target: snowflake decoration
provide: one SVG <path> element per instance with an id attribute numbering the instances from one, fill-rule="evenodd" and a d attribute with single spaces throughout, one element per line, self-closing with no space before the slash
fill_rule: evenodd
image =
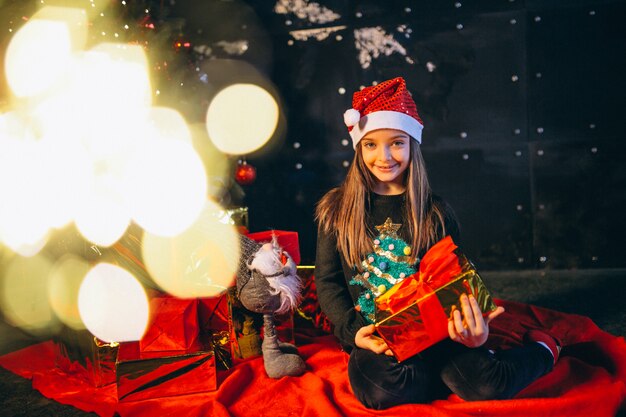
<path id="1" fill-rule="evenodd" d="M 315 38 L 317 41 L 321 41 L 327 39 L 331 34 L 346 28 L 346 26 L 337 26 L 333 27 L 329 27 L 316 29 L 310 29 L 294 31 L 290 32 L 291 36 L 295 39 L 299 41 L 306 41 L 311 38 Z"/>
<path id="2" fill-rule="evenodd" d="M 341 16 L 329 9 L 315 2 L 310 2 L 306 0 L 278 0 L 274 8 L 275 13 L 282 14 L 287 14 L 291 13 L 300 19 L 304 20 L 305 19 L 312 23 L 324 24 L 339 19 Z"/>
<path id="3" fill-rule="evenodd" d="M 406 57 L 406 49 L 398 42 L 394 39 L 393 35 L 388 34 L 379 26 L 359 29 L 354 31 L 355 45 L 359 53 L 359 61 L 363 69 L 368 68 L 371 64 L 372 60 L 377 58 L 382 55 L 388 56 L 396 52 Z"/>
<path id="4" fill-rule="evenodd" d="M 217 46 L 221 47 L 224 51 L 230 55 L 241 55 L 245 53 L 248 49 L 249 45 L 247 40 L 240 40 L 236 41 L 230 42 L 225 41 L 221 41 L 216 43 Z"/>
<path id="5" fill-rule="evenodd" d="M 248 50 L 249 46 L 249 42 L 246 40 L 239 40 L 230 42 L 226 41 L 220 41 L 214 44 L 214 47 L 219 47 L 225 52 L 230 55 L 242 55 Z M 206 57 L 210 57 L 213 55 L 214 49 L 207 45 L 203 44 L 194 46 L 193 50 L 198 54 Z"/>
<path id="6" fill-rule="evenodd" d="M 212 47 L 211 49 L 208 45 L 203 44 L 194 46 L 193 51 L 201 55 L 207 56 L 207 57 L 212 55 Z"/>

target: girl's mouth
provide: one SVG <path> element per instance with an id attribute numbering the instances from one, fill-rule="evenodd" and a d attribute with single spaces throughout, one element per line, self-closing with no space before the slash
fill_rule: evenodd
<path id="1" fill-rule="evenodd" d="M 398 164 L 393 164 L 395 165 L 383 166 L 376 166 L 378 170 L 382 171 L 383 172 L 389 172 L 393 170 L 397 165 Z"/>

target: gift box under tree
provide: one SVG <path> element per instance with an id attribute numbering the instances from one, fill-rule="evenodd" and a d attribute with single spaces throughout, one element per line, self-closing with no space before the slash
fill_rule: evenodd
<path id="1" fill-rule="evenodd" d="M 198 299 L 198 314 L 200 329 L 200 337 L 208 339 L 213 346 L 218 369 L 223 370 L 230 369 L 232 365 L 231 340 L 230 333 L 231 324 L 230 324 L 229 301 L 228 293 L 227 291 L 216 296 L 203 298 Z"/>
<path id="2" fill-rule="evenodd" d="M 100 340 L 84 329 L 79 330 L 63 326 L 53 338 L 55 359 L 55 364 L 59 369 L 67 374 L 86 381 L 95 387 L 101 387 L 116 382 L 115 367 L 119 345 L 115 343 L 107 343 Z"/>
<path id="3" fill-rule="evenodd" d="M 402 361 L 448 337 L 448 320 L 455 309 L 461 309 L 460 298 L 462 294 L 474 295 L 484 315 L 496 309 L 491 296 L 474 266 L 458 249 L 449 236 L 432 247 L 421 260 L 418 272 L 406 278 L 375 299 L 375 325 L 380 336 L 384 339 L 396 358 Z"/>
<path id="4" fill-rule="evenodd" d="M 262 243 L 271 242 L 273 237 L 275 237 L 279 246 L 291 256 L 296 265 L 300 264 L 301 258 L 300 254 L 298 233 L 293 231 L 273 230 L 264 231 L 246 234 L 249 238 L 257 242 Z"/>
<path id="5" fill-rule="evenodd" d="M 142 351 L 138 342 L 121 343 L 115 367 L 118 401 L 134 401 L 202 392 L 208 392 L 217 389 L 217 373 L 216 362 L 213 347 L 210 341 L 202 341 L 198 339 L 190 346 L 184 350 L 154 351 Z"/>
<path id="6" fill-rule="evenodd" d="M 139 343 L 141 352 L 157 352 L 166 351 L 187 350 L 195 344 L 199 335 L 198 312 L 198 301 L 194 299 L 181 299 L 152 289 L 150 293 L 150 320 L 147 329 Z"/>
<path id="7" fill-rule="evenodd" d="M 217 370 L 213 339 L 200 333 L 198 308 L 199 299 L 181 299 L 156 290 L 149 290 L 150 320 L 145 333 L 139 342 L 129 342 L 120 344 L 115 367 L 118 401 L 130 401 L 178 395 L 182 392 L 189 393 L 213 391 L 217 388 Z"/>

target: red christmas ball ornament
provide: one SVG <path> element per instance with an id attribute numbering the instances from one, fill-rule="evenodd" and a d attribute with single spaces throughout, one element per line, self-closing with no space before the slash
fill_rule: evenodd
<path id="1" fill-rule="evenodd" d="M 241 185 L 250 185 L 255 181 L 256 177 L 256 169 L 245 161 L 240 161 L 237 166 L 235 172 L 235 180 Z"/>

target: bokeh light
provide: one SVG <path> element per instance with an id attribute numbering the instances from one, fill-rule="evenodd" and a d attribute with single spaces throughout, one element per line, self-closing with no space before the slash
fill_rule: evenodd
<path id="1" fill-rule="evenodd" d="M 51 88 L 63 75 L 71 60 L 72 46 L 69 28 L 63 22 L 33 19 L 19 29 L 12 39 L 7 49 L 5 59 L 5 70 L 8 83 L 15 95 L 20 97 L 37 95 Z"/>
<path id="2" fill-rule="evenodd" d="M 157 284 L 167 292 L 181 298 L 208 297 L 221 293 L 231 285 L 239 262 L 239 237 L 235 226 L 222 222 L 219 216 L 221 208 L 212 201 L 208 201 L 196 222 L 181 234 L 171 238 L 158 236 L 148 233 L 144 234 L 142 252 L 147 269 Z"/>
<path id="3" fill-rule="evenodd" d="M 107 247 L 113 245 L 124 234 L 130 223 L 130 213 L 123 195 L 117 188 L 112 187 L 105 181 L 108 177 L 104 180 L 94 183 L 90 191 L 81 202 L 80 206 L 75 218 L 75 223 L 78 230 L 85 239 L 101 246 Z"/>
<path id="4" fill-rule="evenodd" d="M 48 106 L 52 111 L 48 112 L 47 126 L 56 126 L 55 132 L 61 130 L 64 124 L 80 138 L 83 145 L 89 152 L 102 158 L 112 156 L 119 158 L 119 153 L 126 153 L 145 132 L 142 130 L 148 117 L 152 98 L 152 94 L 148 72 L 147 58 L 142 48 L 136 45 L 107 44 L 98 46 L 77 56 L 68 77 L 71 81 L 57 99 L 66 107 Z M 66 123 L 58 123 L 62 119 Z"/>
<path id="5" fill-rule="evenodd" d="M 230 175 L 228 158 L 209 141 L 207 127 L 200 123 L 204 143 L 199 144 L 182 116 L 171 108 L 153 107 L 150 67 L 143 45 L 102 43 L 86 51 L 89 11 L 45 6 L 17 31 L 7 48 L 5 71 L 15 110 L 0 117 L 0 243 L 11 250 L 11 262 L 2 262 L 0 304 L 8 321 L 33 332 L 51 332 L 63 323 L 77 329 L 86 327 L 97 337 L 109 343 L 140 339 L 148 322 L 148 302 L 142 286 L 127 270 L 103 262 L 92 269 L 87 261 L 90 244 L 106 247 L 115 244 L 124 234 L 133 220 L 145 230 L 149 271 L 161 287 L 181 297 L 213 296 L 230 286 L 238 263 L 239 247 L 236 228 L 222 223 L 217 215 L 222 208 L 207 202 L 209 175 L 225 179 Z M 226 144 L 237 138 L 232 153 L 241 154 L 261 147 L 275 132 L 279 109 L 273 97 L 262 88 L 251 84 L 231 87 L 217 102 L 217 117 L 227 125 L 216 133 Z M 79 242 L 78 256 L 66 255 L 59 237 L 61 227 L 71 229 Z M 222 115 L 231 111 L 233 93 L 246 120 L 234 123 L 234 133 Z M 57 250 L 55 263 L 40 253 L 51 255 L 53 245 Z"/>
<path id="6" fill-rule="evenodd" d="M 178 140 L 157 139 L 146 144 L 148 147 L 142 152 L 137 154 L 137 158 L 129 164 L 129 172 L 127 176 L 130 187 L 129 192 L 133 202 L 132 207 L 134 220 L 147 231 L 154 234 L 164 236 L 173 236 L 179 234 L 196 220 L 206 200 L 207 188 L 207 182 L 204 167 L 201 160 L 190 143 Z"/>
<path id="7" fill-rule="evenodd" d="M 36 255 L 45 247 L 48 242 L 49 235 L 42 236 L 38 241 L 31 243 L 26 243 L 13 241 L 9 238 L 4 239 L 0 234 L 0 241 L 6 241 L 5 244 L 11 251 L 24 257 L 31 257 Z"/>
<path id="8" fill-rule="evenodd" d="M 148 60 L 144 49 L 140 46 L 115 43 L 102 43 L 88 51 L 89 57 L 82 63 L 87 67 L 79 68 L 79 71 L 91 71 L 89 77 L 83 79 L 91 97 L 90 102 L 98 116 L 111 119 L 118 125 L 125 126 L 122 122 L 128 121 L 132 122 L 145 119 L 152 103 L 152 92 L 149 74 Z"/>
<path id="9" fill-rule="evenodd" d="M 0 275 L 0 304 L 6 320 L 11 324 L 19 327 L 30 333 L 38 335 L 48 335 L 58 328 L 59 323 L 54 314 L 48 298 L 48 274 L 53 265 L 49 259 L 39 254 L 30 258 L 15 256 L 9 261 L 4 273 Z"/>
<path id="10" fill-rule="evenodd" d="M 230 185 L 232 180 L 232 161 L 222 152 L 215 147 L 209 138 L 205 125 L 202 123 L 191 124 L 190 129 L 194 148 L 198 154 L 202 161 L 207 179 L 208 187 L 207 193 L 209 197 L 219 200 L 221 196 Z"/>
<path id="11" fill-rule="evenodd" d="M 31 21 L 35 20 L 39 20 L 59 22 L 65 24 L 70 34 L 70 39 L 72 50 L 77 51 L 84 49 L 87 42 L 88 20 L 87 11 L 78 4 L 74 5 L 69 4 L 69 0 L 57 0 L 58 5 L 54 5 L 51 0 L 45 1 L 48 5 L 40 9 L 31 17 Z"/>
<path id="12" fill-rule="evenodd" d="M 91 269 L 85 277 L 80 287 L 78 297 L 78 307 L 81 318 L 86 327 L 93 335 L 106 342 L 138 341 L 143 335 L 147 326 L 149 314 L 148 299 L 142 286 L 129 272 L 117 266 L 106 263 L 100 263 Z"/>
<path id="13" fill-rule="evenodd" d="M 192 142 L 190 129 L 182 115 L 177 111 L 171 108 L 163 107 L 153 107 L 149 109 L 148 124 L 143 136 L 150 141 L 156 138 L 175 140 L 190 143 Z"/>
<path id="14" fill-rule="evenodd" d="M 43 153 L 41 144 L 33 141 L 22 141 L 11 138 L 3 137 L 0 155 L 0 198 L 2 202 L 0 206 L 0 237 L 5 244 L 17 251 L 19 247 L 36 245 L 49 233 L 49 222 L 45 214 L 49 202 L 46 194 L 48 182 L 47 173 L 41 170 L 46 157 Z"/>
<path id="15" fill-rule="evenodd" d="M 0 208 L 0 240 L 18 252 L 26 255 L 20 248 L 29 246 L 28 252 L 39 245 L 52 228 L 61 228 L 73 220 L 76 203 L 82 195 L 85 188 L 86 168 L 87 164 L 84 155 L 77 152 L 78 148 L 46 139 L 36 141 L 26 137 L 18 138 L 5 136 L 0 142 L 0 197 L 2 201 Z"/>
<path id="16" fill-rule="evenodd" d="M 73 255 L 66 255 L 58 260 L 50 272 L 48 293 L 50 304 L 55 314 L 63 323 L 72 328 L 77 329 L 82 329 L 85 327 L 80 317 L 78 306 L 78 296 L 80 287 L 83 280 L 91 268 L 88 262 L 77 256 Z"/>
<path id="17" fill-rule="evenodd" d="M 210 138 L 218 149 L 225 153 L 235 155 L 242 155 L 250 153 L 260 148 L 267 143 L 274 133 L 278 124 L 279 116 L 279 108 L 275 99 L 268 91 L 257 85 L 251 84 L 234 84 L 223 89 L 215 96 L 209 105 L 206 116 L 206 126 Z"/>
<path id="18" fill-rule="evenodd" d="M 45 201 L 45 206 L 40 211 L 46 222 L 52 228 L 59 229 L 71 223 L 74 219 L 81 201 L 86 197 L 89 190 L 91 175 L 93 169 L 89 156 L 83 147 L 64 141 L 57 140 L 53 137 L 43 137 L 39 144 L 43 158 L 42 164 L 38 171 L 43 183 L 41 200 Z"/>

